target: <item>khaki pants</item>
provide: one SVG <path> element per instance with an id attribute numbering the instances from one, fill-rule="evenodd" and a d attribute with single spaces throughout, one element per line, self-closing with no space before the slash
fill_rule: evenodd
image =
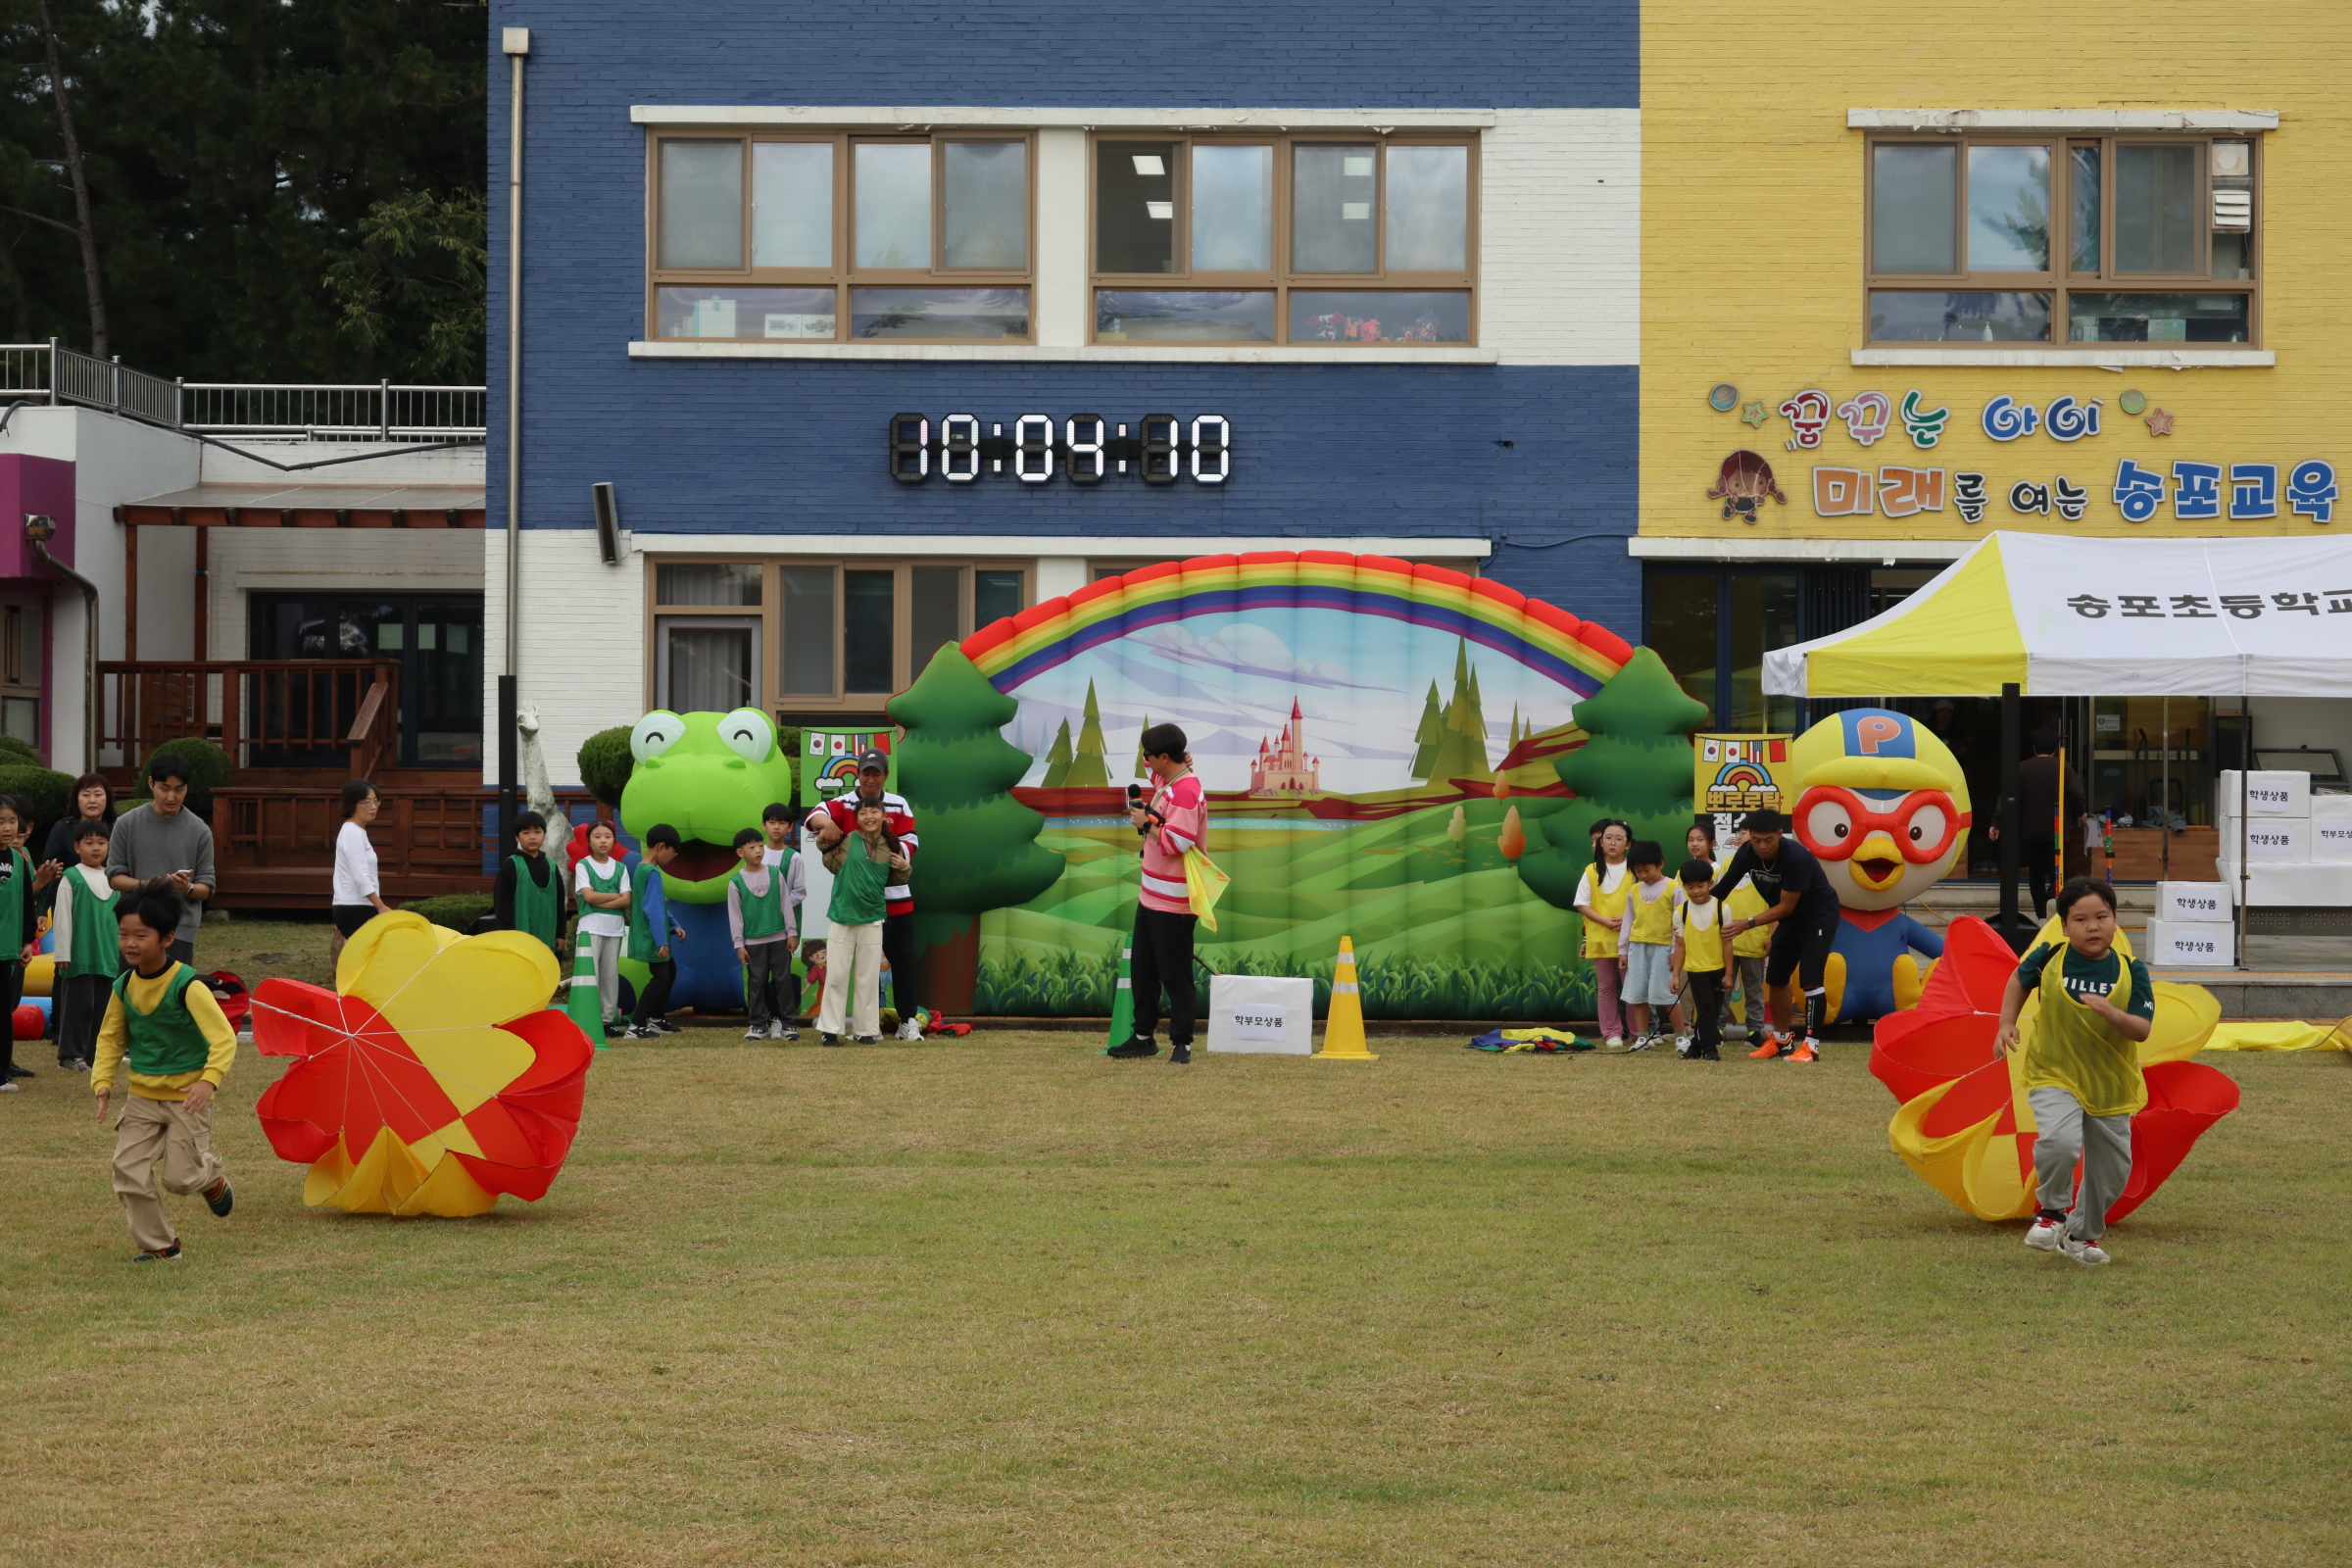
<path id="1" fill-rule="evenodd" d="M 880 1034 L 878 985 L 882 950 L 883 922 L 832 925 L 826 937 L 826 978 L 820 1005 L 820 1032 L 835 1035 L 874 1036 Z M 845 1021 L 854 1022 L 855 1028 L 845 1030 Z M 854 974 L 855 1002 L 850 1001 Z"/>
<path id="2" fill-rule="evenodd" d="M 167 1251 L 178 1238 L 168 1219 L 156 1184 L 155 1168 L 160 1157 L 162 1189 L 181 1196 L 204 1191 L 222 1178 L 222 1161 L 208 1148 L 213 1106 L 191 1111 L 181 1103 L 126 1095 L 118 1124 L 118 1141 L 113 1163 L 113 1188 L 122 1205 L 134 1241 L 144 1251 Z"/>

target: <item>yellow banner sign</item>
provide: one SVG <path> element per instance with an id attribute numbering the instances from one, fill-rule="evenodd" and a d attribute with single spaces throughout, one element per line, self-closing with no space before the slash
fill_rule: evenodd
<path id="1" fill-rule="evenodd" d="M 1735 816 L 1762 808 L 1785 809 L 1783 776 L 1788 767 L 1789 737 L 1784 734 L 1746 733 L 1700 733 L 1693 736 L 1693 809 L 1722 816 Z"/>

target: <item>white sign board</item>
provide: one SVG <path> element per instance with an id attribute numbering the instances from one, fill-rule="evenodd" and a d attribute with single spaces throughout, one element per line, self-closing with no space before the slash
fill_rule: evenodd
<path id="1" fill-rule="evenodd" d="M 1213 1052 L 1311 1054 L 1313 1050 L 1313 981 L 1302 978 L 1215 975 L 1211 980 L 1206 1049 Z"/>
<path id="2" fill-rule="evenodd" d="M 2233 917 L 2234 899 L 2230 890 L 2219 882 L 2168 881 L 2158 882 L 2156 905 L 2151 918 L 2171 923 L 2191 922 L 2230 924 Z"/>
<path id="3" fill-rule="evenodd" d="M 2233 930 L 2230 925 L 2202 921 L 2176 922 L 2151 918 L 2137 956 L 2152 966 L 2228 966 L 2233 962 Z"/>

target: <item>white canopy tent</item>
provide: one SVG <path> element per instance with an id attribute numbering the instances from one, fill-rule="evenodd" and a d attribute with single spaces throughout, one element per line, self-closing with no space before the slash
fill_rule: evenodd
<path id="1" fill-rule="evenodd" d="M 1823 698 L 1998 695 L 2009 682 L 2029 696 L 2283 696 L 2352 698 L 2352 538 L 2138 539 L 1995 532 L 1894 609 L 1841 632 L 1764 654 L 1763 687 L 1769 694 Z"/>

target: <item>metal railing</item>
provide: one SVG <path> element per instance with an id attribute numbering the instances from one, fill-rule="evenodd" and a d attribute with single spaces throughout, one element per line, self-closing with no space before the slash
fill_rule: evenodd
<path id="1" fill-rule="evenodd" d="M 69 403 L 100 409 L 170 429 L 272 440 L 360 442 L 480 441 L 486 436 L 486 387 L 476 385 L 364 384 L 190 383 L 166 379 L 67 348 L 54 339 L 44 344 L 0 344 L 0 401 Z"/>

